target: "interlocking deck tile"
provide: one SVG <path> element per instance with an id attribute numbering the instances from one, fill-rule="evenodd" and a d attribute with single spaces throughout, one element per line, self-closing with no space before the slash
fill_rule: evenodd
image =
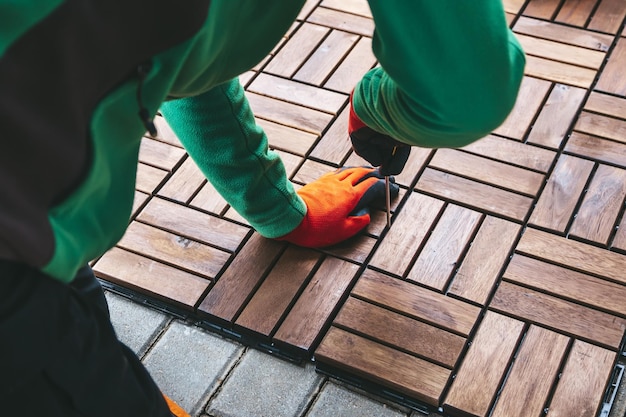
<path id="1" fill-rule="evenodd" d="M 545 407 L 548 416 L 586 417 L 598 412 L 626 330 L 626 214 L 624 204 L 626 193 L 626 32 L 620 30 L 626 16 L 623 0 L 503 0 L 507 20 L 525 48 L 528 62 L 518 99 L 506 122 L 482 139 L 458 150 L 413 148 L 405 170 L 395 177 L 401 193 L 392 203 L 392 225 L 388 229 L 383 205 L 372 208 L 372 223 L 358 236 L 334 247 L 311 250 L 260 237 L 201 174 L 163 118 L 155 117 L 158 135 L 142 140 L 131 224 L 118 246 L 93 263 L 97 275 L 129 290 L 153 298 L 246 343 L 299 360 L 313 357 L 327 372 L 336 369 L 353 380 L 377 384 L 387 394 L 444 409 L 448 415 L 539 416 Z M 361 75 L 378 63 L 371 49 L 374 23 L 366 0 L 307 0 L 297 19 L 267 57 L 240 77 L 259 124 L 267 133 L 270 147 L 279 154 L 296 189 L 339 167 L 367 164 L 353 152 L 347 132 L 348 96 Z M 235 387 L 255 363 L 283 364 L 252 350 L 245 357 L 208 412 L 219 414 L 243 396 Z M 287 403 L 272 415 L 309 408 L 312 415 L 318 406 Z M 267 407 L 254 396 L 241 413 L 258 414 L 257 406 Z M 305 383 L 304 396 L 320 388 L 319 379 Z M 289 391 L 281 384 L 276 390 L 263 391 L 269 398 Z M 275 373 L 279 379 L 299 373 Z"/>
<path id="2" fill-rule="evenodd" d="M 591 344 L 576 340 L 570 353 L 550 406 L 549 417 L 592 416 L 597 414 L 606 384 L 610 375 L 611 364 L 615 361 L 615 353 Z"/>
<path id="3" fill-rule="evenodd" d="M 504 374 L 512 357 L 523 330 L 524 324 L 520 321 L 492 312 L 488 312 L 483 320 L 453 383 L 444 401 L 444 411 L 465 413 L 475 416 L 487 416 Z"/>
<path id="4" fill-rule="evenodd" d="M 514 360 L 511 371 L 494 408 L 493 417 L 515 417 L 538 416 L 542 414 L 545 403 L 550 393 L 552 383 L 556 379 L 561 361 L 565 353 L 568 343 L 567 337 L 536 326 L 531 326 L 526 335 L 521 347 Z"/>

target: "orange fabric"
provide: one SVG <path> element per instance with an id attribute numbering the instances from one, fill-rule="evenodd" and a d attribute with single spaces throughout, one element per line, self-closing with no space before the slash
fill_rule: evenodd
<path id="1" fill-rule="evenodd" d="M 376 177 L 363 178 L 374 172 L 374 168 L 359 168 L 348 168 L 325 174 L 317 180 L 304 186 L 297 192 L 307 205 L 307 214 L 299 226 L 291 232 L 278 239 L 288 241 L 297 245 L 307 247 L 321 247 L 333 245 L 351 237 L 368 225 L 370 221 L 369 213 L 358 215 L 350 215 L 366 192 L 380 180 Z"/>
<path id="2" fill-rule="evenodd" d="M 164 393 L 163 395 L 170 410 L 176 417 L 190 417 L 188 413 L 187 413 L 176 403 L 167 396 Z"/>

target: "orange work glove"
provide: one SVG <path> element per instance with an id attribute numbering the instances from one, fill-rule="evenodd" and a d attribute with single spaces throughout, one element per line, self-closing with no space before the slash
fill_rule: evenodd
<path id="1" fill-rule="evenodd" d="M 317 180 L 304 186 L 297 192 L 307 205 L 307 213 L 299 226 L 288 234 L 278 239 L 287 241 L 303 247 L 321 247 L 333 245 L 353 236 L 370 223 L 369 209 L 372 204 L 385 204 L 385 187 L 384 178 L 377 169 L 368 167 L 353 167 L 340 169 L 322 176 Z M 390 192 L 392 197 L 398 196 L 399 187 L 390 179 Z"/>
<path id="2" fill-rule="evenodd" d="M 178 417 L 190 417 L 188 413 L 187 413 L 176 403 L 163 393 L 163 397 L 164 397 L 169 408 L 171 413 L 175 416 Z"/>

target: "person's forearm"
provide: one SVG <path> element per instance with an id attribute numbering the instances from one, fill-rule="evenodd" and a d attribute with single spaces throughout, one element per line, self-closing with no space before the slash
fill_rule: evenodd
<path id="1" fill-rule="evenodd" d="M 306 205 L 297 195 L 286 176 L 283 164 L 277 154 L 268 150 L 267 139 L 264 132 L 254 121 L 254 117 L 239 81 L 234 79 L 198 96 L 180 99 L 165 103 L 161 110 L 166 119 L 202 172 L 223 197 L 261 234 L 271 238 L 283 236 L 300 224 L 306 212 Z"/>

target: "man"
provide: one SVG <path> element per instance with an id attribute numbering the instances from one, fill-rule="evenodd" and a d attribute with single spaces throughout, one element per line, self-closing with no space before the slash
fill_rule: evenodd
<path id="1" fill-rule="evenodd" d="M 159 108 L 201 170 L 223 196 L 261 235 L 308 247 L 328 246 L 352 236 L 369 223 L 368 206 L 383 197 L 382 175 L 401 173 L 412 146 L 457 147 L 478 139 L 500 124 L 513 106 L 523 72 L 524 54 L 509 30 L 499 0 L 469 2 L 405 0 L 369 0 L 376 27 L 372 45 L 380 66 L 367 73 L 351 94 L 349 131 L 355 151 L 379 169 L 351 168 L 330 173 L 295 192 L 277 155 L 268 151 L 266 134 L 257 126 L 237 77 L 266 56 L 293 22 L 304 1 L 212 0 L 164 1 L 0 0 L 0 275 L 0 395 L 3 413 L 10 415 L 83 416 L 151 416 L 184 415 L 184 411 L 166 401 L 138 359 L 115 338 L 101 288 L 86 263 L 112 247 L 125 232 L 132 205 L 139 144 L 145 131 L 154 132 L 152 118 Z"/>

